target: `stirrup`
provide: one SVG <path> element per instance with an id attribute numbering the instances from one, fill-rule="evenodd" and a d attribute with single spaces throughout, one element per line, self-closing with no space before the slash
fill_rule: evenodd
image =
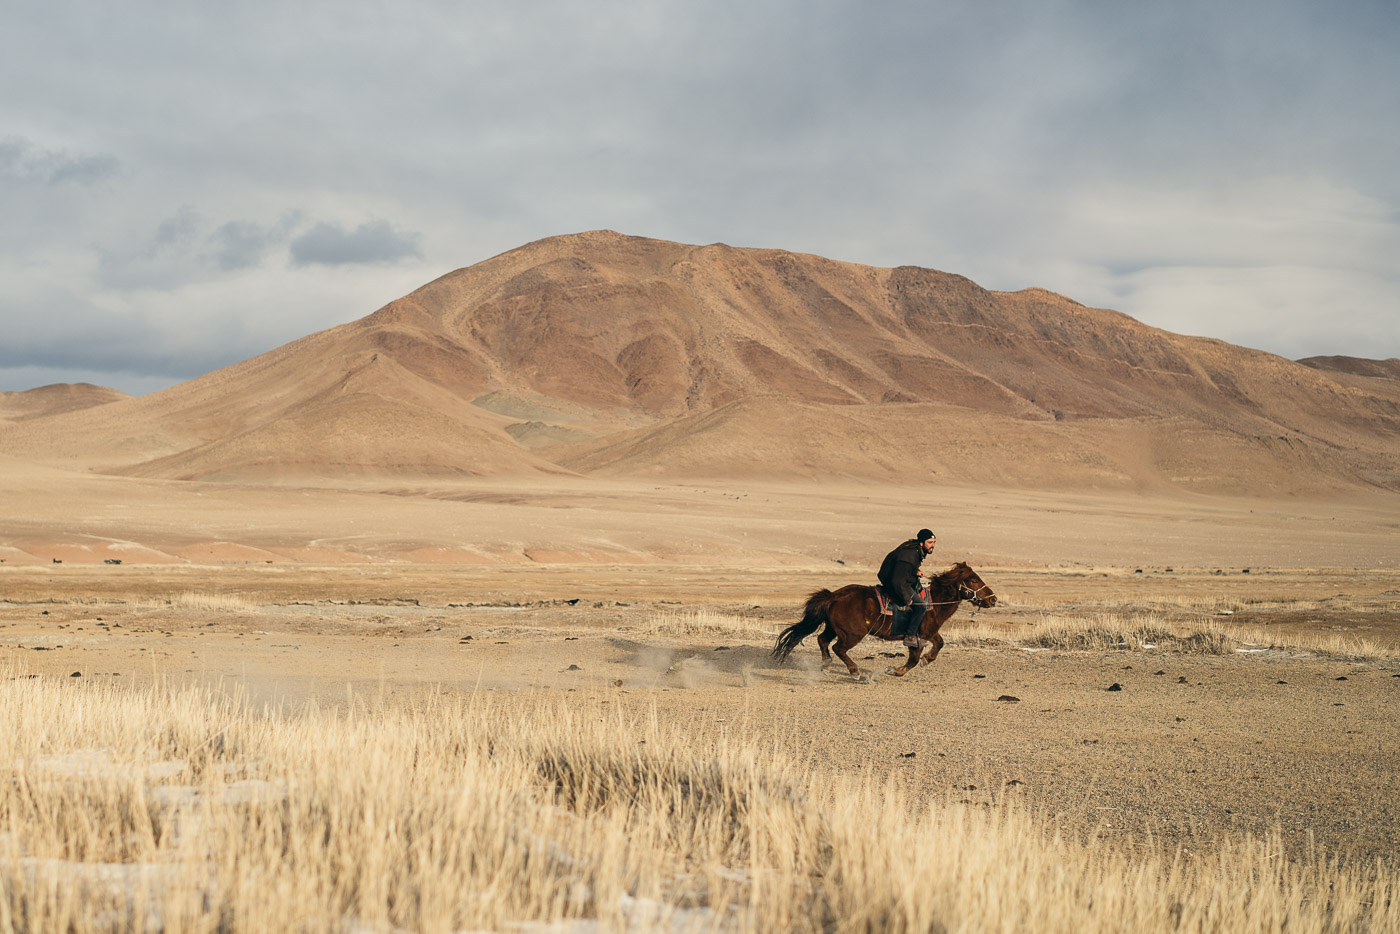
<path id="1" fill-rule="evenodd" d="M 903 637 L 903 644 L 909 648 L 918 648 L 927 644 L 921 637 L 911 634 Z"/>

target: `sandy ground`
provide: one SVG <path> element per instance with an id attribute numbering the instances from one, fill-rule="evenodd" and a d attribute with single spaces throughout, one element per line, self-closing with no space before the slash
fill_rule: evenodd
<path id="1" fill-rule="evenodd" d="M 657 484 L 565 478 L 533 481 L 463 481 L 449 485 L 382 480 L 332 488 L 137 480 L 58 470 L 0 456 L 0 566 L 98 563 L 196 565 L 416 564 L 528 566 L 563 563 L 681 567 L 869 567 L 923 525 L 939 533 L 941 555 L 979 565 L 1092 568 L 1100 565 L 1224 569 L 1273 567 L 1400 568 L 1400 497 L 1390 494 L 1274 499 L 1111 492 L 1059 493 L 944 485 L 898 486 L 863 484 Z"/>
<path id="2" fill-rule="evenodd" d="M 868 574 L 833 565 L 799 567 L 440 566 L 80 565 L 0 567 L 0 656 L 10 677 L 83 678 L 130 686 L 185 679 L 243 692 L 254 702 L 345 704 L 347 697 L 411 696 L 429 690 L 494 692 L 503 704 L 525 692 L 601 692 L 609 703 L 656 708 L 657 714 L 715 742 L 742 737 L 801 751 L 813 768 L 898 777 L 926 797 L 992 803 L 1012 796 L 1078 833 L 1149 839 L 1146 845 L 1198 849 L 1229 833 L 1280 831 L 1286 853 L 1297 856 L 1312 843 L 1354 858 L 1394 858 L 1400 827 L 1400 657 L 1383 651 L 1364 662 L 1292 650 L 1206 656 L 1147 651 L 1028 651 L 1014 646 L 952 641 L 935 664 L 900 680 L 883 674 L 895 645 L 867 640 L 851 653 L 875 680 L 856 684 L 842 672 L 821 671 L 811 639 L 782 667 L 767 657 L 773 634 L 795 620 L 802 597 L 814 588 L 867 579 Z M 1056 619 L 1140 612 L 1185 631 L 1221 618 L 1211 601 L 1249 601 L 1226 620 L 1257 626 L 1285 640 L 1317 634 L 1359 638 L 1400 650 L 1400 573 L 1383 569 L 1324 570 L 1100 567 L 1090 570 L 978 566 L 1002 602 L 972 619 L 965 607 L 948 626 L 951 635 L 975 623 L 1017 639 Z M 668 624 L 704 611 L 753 627 L 748 631 L 684 634 Z"/>
<path id="3" fill-rule="evenodd" d="M 654 484 L 562 479 L 546 482 L 366 483 L 331 489 L 132 480 L 65 471 L 0 459 L 0 659 L 15 677 L 80 678 L 141 687 L 156 679 L 188 679 L 244 692 L 253 702 L 344 704 L 348 696 L 411 696 L 420 691 L 492 691 L 505 704 L 522 692 L 601 692 L 609 703 L 647 707 L 707 739 L 745 737 L 799 751 L 814 769 L 894 776 L 927 797 L 992 803 L 1012 796 L 1079 833 L 1150 839 L 1153 846 L 1199 848 L 1230 832 L 1279 833 L 1290 855 L 1317 844 L 1360 859 L 1394 854 L 1400 834 L 1400 501 L 1393 495 L 1308 500 L 1017 491 L 938 486 Z M 1256 627 L 1268 642 L 1321 636 L 1367 640 L 1382 649 L 1364 663 L 1293 650 L 1212 656 L 1120 651 L 1031 653 L 1007 644 L 952 642 L 937 662 L 901 680 L 883 675 L 892 644 L 865 642 L 851 653 L 876 679 L 862 684 L 820 668 L 811 640 L 780 668 L 767 650 L 812 589 L 870 581 L 883 553 L 924 524 L 940 534 L 934 568 L 968 560 L 1002 599 L 975 619 L 1013 641 L 1061 619 L 1144 618 L 1185 630 L 1223 621 Z M 737 631 L 695 632 L 656 620 L 706 612 L 744 621 Z M 971 618 L 964 609 L 949 626 L 954 636 Z"/>

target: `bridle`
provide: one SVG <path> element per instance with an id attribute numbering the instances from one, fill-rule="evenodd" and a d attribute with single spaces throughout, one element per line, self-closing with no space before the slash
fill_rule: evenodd
<path id="1" fill-rule="evenodd" d="M 991 605 L 989 599 L 981 593 L 984 589 L 991 594 L 991 588 L 984 583 L 975 590 L 966 582 L 959 581 L 957 586 L 960 600 L 967 600 L 975 605 L 972 614 L 975 618 L 977 610 Z"/>
<path id="2" fill-rule="evenodd" d="M 980 609 L 991 605 L 988 597 L 982 595 L 983 590 L 993 595 L 990 587 L 984 583 L 975 589 L 964 581 L 958 581 L 955 586 L 958 599 L 927 604 L 931 606 L 951 605 L 965 601 L 970 601 L 974 605 L 973 616 Z"/>
<path id="3" fill-rule="evenodd" d="M 962 598 L 977 603 L 981 606 L 989 605 L 989 601 L 987 597 L 983 596 L 981 592 L 985 589 L 990 595 L 991 591 L 989 586 L 984 583 L 976 589 L 972 588 L 967 582 L 958 582 L 958 591 Z"/>

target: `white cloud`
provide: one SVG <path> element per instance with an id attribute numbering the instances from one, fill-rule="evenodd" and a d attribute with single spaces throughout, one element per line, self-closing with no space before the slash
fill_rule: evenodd
<path id="1" fill-rule="evenodd" d="M 1400 255 L 1400 228 L 1392 208 L 1379 200 L 1321 177 L 1267 177 L 1208 182 L 1191 187 L 1133 186 L 1120 182 L 1073 194 L 1076 203 L 1068 205 L 1061 233 L 1089 257 L 1111 265 L 1186 264 L 1255 266 L 1265 264 L 1322 264 L 1335 269 L 1367 269 Z"/>
<path id="2" fill-rule="evenodd" d="M 1148 269 L 1124 278 L 1124 304 L 1135 309 L 1140 320 L 1160 322 L 1175 332 L 1226 339 L 1234 343 L 1270 351 L 1290 358 L 1334 354 L 1362 356 L 1395 355 L 1393 348 L 1400 347 L 1400 314 L 1384 314 L 1386 307 L 1395 308 L 1396 283 L 1346 270 L 1292 266 L 1253 267 L 1184 266 Z"/>
<path id="3" fill-rule="evenodd" d="M 1321 178 L 1268 177 L 1182 188 L 1120 182 L 1041 193 L 1020 206 L 1021 217 L 968 228 L 973 231 L 962 271 L 1009 288 L 1042 285 L 1088 304 L 1121 310 L 1149 324 L 1178 332 L 1212 337 L 1293 357 L 1323 354 L 1400 355 L 1400 222 L 1384 202 Z"/>

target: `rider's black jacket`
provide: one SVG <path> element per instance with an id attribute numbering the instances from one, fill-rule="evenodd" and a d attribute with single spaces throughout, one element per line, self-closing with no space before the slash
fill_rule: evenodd
<path id="1" fill-rule="evenodd" d="M 899 545 L 884 558 L 878 574 L 878 580 L 888 593 L 901 605 L 910 604 L 920 588 L 920 584 L 917 573 L 925 556 L 921 544 L 915 539 L 910 539 Z"/>

